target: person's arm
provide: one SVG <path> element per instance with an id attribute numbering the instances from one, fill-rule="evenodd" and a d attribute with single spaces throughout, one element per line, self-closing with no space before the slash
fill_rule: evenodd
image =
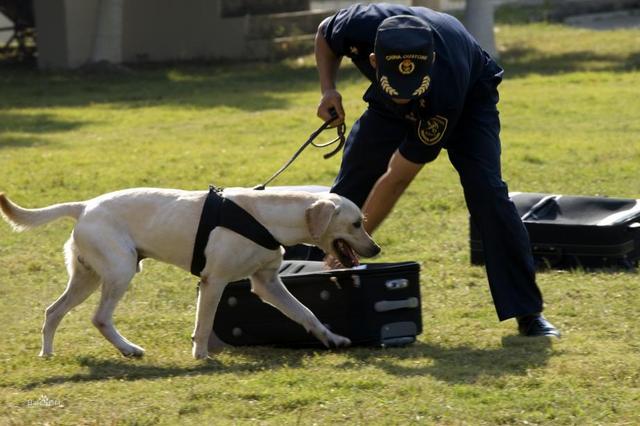
<path id="1" fill-rule="evenodd" d="M 396 150 L 389 162 L 388 169 L 378 180 L 369 194 L 362 209 L 366 219 L 364 223 L 365 230 L 370 234 L 377 228 L 388 215 L 400 197 L 424 165 L 411 162 L 405 158 Z M 333 255 L 329 254 L 323 259 L 329 269 L 336 269 L 344 267 Z"/>
<path id="2" fill-rule="evenodd" d="M 423 166 L 423 164 L 413 163 L 402 156 L 397 150 L 390 159 L 387 171 L 378 180 L 370 192 L 362 210 L 366 218 L 364 225 L 367 232 L 371 234 L 383 221 L 388 215 L 398 200 Z"/>
<path id="3" fill-rule="evenodd" d="M 336 78 L 342 57 L 334 54 L 324 36 L 324 29 L 327 19 L 319 25 L 315 40 L 315 52 L 316 64 L 319 75 L 321 93 L 322 95 L 320 103 L 318 107 L 317 114 L 322 120 L 328 120 L 331 116 L 329 109 L 334 108 L 338 114 L 339 118 L 334 124 L 339 124 L 343 122 L 345 117 L 341 94 L 336 90 Z"/>

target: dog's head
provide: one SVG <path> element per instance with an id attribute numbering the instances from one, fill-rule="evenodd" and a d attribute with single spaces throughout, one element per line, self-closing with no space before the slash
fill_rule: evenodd
<path id="1" fill-rule="evenodd" d="M 363 224 L 363 215 L 359 208 L 351 201 L 335 194 L 330 194 L 325 197 L 318 199 L 306 210 L 306 222 L 311 236 L 316 244 L 326 252 L 332 254 L 346 267 L 351 267 L 358 264 L 358 259 L 356 255 L 367 258 L 375 256 L 380 252 L 380 248 L 372 239 L 365 230 Z"/>

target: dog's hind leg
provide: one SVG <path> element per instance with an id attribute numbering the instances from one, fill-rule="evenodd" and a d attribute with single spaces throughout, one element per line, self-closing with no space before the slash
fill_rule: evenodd
<path id="1" fill-rule="evenodd" d="M 328 347 L 335 346 L 335 347 L 346 346 L 352 344 L 348 338 L 333 333 L 324 326 L 310 310 L 295 298 L 287 289 L 279 278 L 277 269 L 265 269 L 256 273 L 251 276 L 252 290 L 258 296 L 265 302 L 275 307 L 292 320 L 300 324 Z"/>
<path id="2" fill-rule="evenodd" d="M 213 332 L 213 324 L 218 305 L 222 295 L 226 282 L 205 277 L 201 282 L 199 287 L 195 327 L 192 339 L 193 345 L 192 352 L 195 359 L 204 359 L 208 357 L 210 336 Z"/>
<path id="3" fill-rule="evenodd" d="M 132 343 L 122 336 L 115 327 L 113 321 L 113 313 L 118 303 L 124 295 L 137 269 L 137 256 L 134 250 L 125 246 L 111 245 L 108 253 L 101 253 L 100 260 L 100 266 L 97 268 L 102 279 L 102 290 L 100 303 L 93 317 L 92 322 L 104 337 L 111 343 L 125 356 L 141 357 L 144 353 L 144 349 Z"/>
<path id="4" fill-rule="evenodd" d="M 93 270 L 81 263 L 78 251 L 72 238 L 65 244 L 65 252 L 67 260 L 67 268 L 69 276 L 69 280 L 66 288 L 62 295 L 51 305 L 46 310 L 45 315 L 45 319 L 42 330 L 42 348 L 39 356 L 50 356 L 53 352 L 53 342 L 55 333 L 58 326 L 65 315 L 72 309 L 88 298 L 98 287 L 100 283 L 100 278 Z"/>

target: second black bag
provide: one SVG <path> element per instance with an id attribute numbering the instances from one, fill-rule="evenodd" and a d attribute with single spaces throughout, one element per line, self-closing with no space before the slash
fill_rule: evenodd
<path id="1" fill-rule="evenodd" d="M 628 269 L 637 267 L 640 256 L 640 201 L 633 199 L 622 199 L 602 197 L 570 196 L 535 193 L 511 193 L 511 198 L 517 209 L 529 234 L 533 254 L 538 266 L 559 268 L 589 268 L 616 267 Z M 484 254 L 478 230 L 471 221 L 470 231 L 471 263 L 476 264 L 484 264 Z"/>

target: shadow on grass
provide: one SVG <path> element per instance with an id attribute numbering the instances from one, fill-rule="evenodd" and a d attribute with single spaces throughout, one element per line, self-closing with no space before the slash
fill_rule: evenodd
<path id="1" fill-rule="evenodd" d="M 170 365 L 156 365 L 145 363 L 145 359 L 102 359 L 91 357 L 77 357 L 78 366 L 89 368 L 89 372 L 66 375 L 54 376 L 33 381 L 22 386 L 25 389 L 31 389 L 43 386 L 71 383 L 91 382 L 116 379 L 130 381 L 170 377 L 193 376 L 208 374 L 225 373 L 250 374 L 260 371 L 284 368 L 296 368 L 302 365 L 303 358 L 318 352 L 318 350 L 308 349 L 282 349 L 267 347 L 245 347 L 230 349 L 233 353 L 246 360 L 235 361 L 230 365 L 221 363 L 214 358 L 190 366 Z"/>
<path id="2" fill-rule="evenodd" d="M 379 368 L 392 375 L 404 377 L 428 375 L 438 380 L 453 383 L 473 383 L 483 377 L 499 377 L 526 374 L 529 369 L 545 366 L 551 354 L 551 342 L 546 338 L 525 338 L 515 335 L 502 338 L 502 347 L 498 349 L 480 349 L 466 346 L 444 347 L 429 343 L 423 343 L 419 342 L 407 348 L 393 348 L 382 354 L 378 353 L 360 353 L 356 351 L 350 354 L 354 359 Z M 424 361 L 420 363 L 429 365 L 406 366 L 405 360 Z M 349 368 L 349 362 L 342 367 Z"/>
<path id="3" fill-rule="evenodd" d="M 294 66 L 283 64 L 256 63 L 219 65 L 207 64 L 190 64 L 142 66 L 133 69 L 130 73 L 118 74 L 90 74 L 78 72 L 67 72 L 47 73 L 23 67 L 0 66 L 0 148 L 34 146 L 46 143 L 42 138 L 37 138 L 34 134 L 70 131 L 88 123 L 80 121 L 60 121 L 50 114 L 23 114 L 15 111 L 24 108 L 82 107 L 96 105 L 111 105 L 121 110 L 155 107 L 213 108 L 221 106 L 246 111 L 262 111 L 287 108 L 289 104 L 285 94 L 317 89 L 317 71 L 311 66 Z M 359 78 L 356 70 L 348 67 L 341 72 L 341 78 Z"/>
<path id="4" fill-rule="evenodd" d="M 209 64 L 205 63 L 137 66 L 130 73 L 116 74 L 91 74 L 79 72 L 65 72 L 49 73 L 29 70 L 0 67 L 0 109 L 10 107 L 54 107 L 58 106 L 73 107 L 97 104 L 116 104 L 123 108 L 135 108 L 159 105 L 181 105 L 208 108 L 222 106 L 248 111 L 261 111 L 271 109 L 284 109 L 290 104 L 280 94 L 318 89 L 317 71 L 313 65 L 295 66 L 284 63 Z M 357 71 L 349 66 L 341 71 L 341 78 L 356 78 Z"/>
<path id="5" fill-rule="evenodd" d="M 318 89 L 317 73 L 314 64 L 294 65 L 290 62 L 276 63 L 245 63 L 227 64 L 191 63 L 136 66 L 129 73 L 111 74 L 72 72 L 40 72 L 34 69 L 0 66 L 0 111 L 7 108 L 50 107 L 75 107 L 99 104 L 114 104 L 123 109 L 156 106 L 179 105 L 198 108 L 209 108 L 222 106 L 251 112 L 273 109 L 286 109 L 290 105 L 284 94 Z M 582 70 L 617 71 L 630 71 L 640 67 L 640 50 L 631 52 L 625 56 L 587 51 L 552 53 L 533 47 L 513 45 L 503 52 L 501 62 L 509 77 L 533 74 L 558 74 Z M 339 80 L 366 81 L 355 67 L 341 67 Z"/>
<path id="6" fill-rule="evenodd" d="M 502 349 L 479 349 L 465 346 L 453 347 L 443 347 L 429 343 L 419 342 L 407 347 L 386 349 L 355 348 L 339 351 L 351 359 L 338 368 L 357 369 L 363 365 L 376 367 L 392 375 L 402 377 L 429 375 L 439 380 L 454 383 L 473 383 L 481 377 L 496 377 L 525 374 L 529 369 L 544 366 L 551 354 L 551 342 L 547 339 L 534 339 L 511 336 L 503 338 Z M 89 372 L 50 377 L 24 384 L 23 389 L 33 389 L 38 387 L 68 383 L 78 383 L 117 379 L 130 381 L 172 377 L 203 375 L 222 373 L 250 374 L 261 371 L 285 368 L 302 368 L 304 358 L 325 351 L 321 349 L 287 349 L 263 347 L 230 349 L 239 359 L 231 364 L 223 364 L 215 359 L 192 366 L 166 366 L 145 364 L 141 361 L 123 359 L 119 360 L 84 357 L 78 358 L 79 365 L 88 368 Z M 406 360 L 422 361 L 420 366 L 412 367 L 406 366 Z"/>
<path id="7" fill-rule="evenodd" d="M 640 66 L 640 50 L 632 53 L 623 58 L 615 54 L 602 54 L 590 51 L 578 51 L 552 54 L 529 47 L 515 46 L 509 48 L 501 54 L 500 64 L 505 70 L 505 77 L 520 77 L 532 74 L 553 75 L 582 71 L 627 72 L 637 70 Z"/>
<path id="8" fill-rule="evenodd" d="M 4 136 L 0 131 L 0 150 L 4 148 L 13 148 L 20 147 L 18 148 L 34 147 L 47 145 L 50 143 L 46 140 L 29 136 L 14 136 L 10 137 Z"/>
<path id="9" fill-rule="evenodd" d="M 33 136 L 35 134 L 45 134 L 68 131 L 76 129 L 86 124 L 78 121 L 66 121 L 58 120 L 50 114 L 24 114 L 13 112 L 5 112 L 0 109 L 0 149 L 10 147 L 24 147 L 46 145 L 47 141 L 41 138 Z"/>

